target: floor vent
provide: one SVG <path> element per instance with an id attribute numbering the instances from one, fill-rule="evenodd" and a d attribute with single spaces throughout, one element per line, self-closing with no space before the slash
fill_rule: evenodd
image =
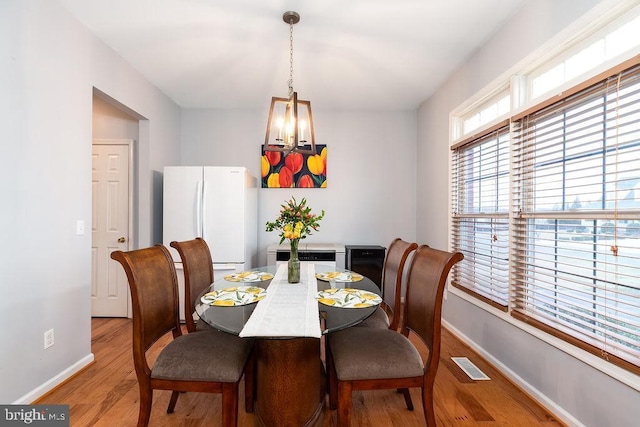
<path id="1" fill-rule="evenodd" d="M 454 357 L 450 358 L 473 380 L 490 380 L 490 378 L 476 366 L 466 357 Z"/>

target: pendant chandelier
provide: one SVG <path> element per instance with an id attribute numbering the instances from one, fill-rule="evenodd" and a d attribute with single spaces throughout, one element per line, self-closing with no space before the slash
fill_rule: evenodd
<path id="1" fill-rule="evenodd" d="M 290 11 L 283 13 L 283 21 L 290 25 L 290 71 L 288 83 L 288 98 L 272 97 L 264 145 L 264 150 L 283 152 L 285 156 L 293 151 L 303 154 L 316 154 L 313 123 L 310 101 L 299 100 L 293 88 L 293 25 L 299 22 L 300 16 L 297 12 Z"/>

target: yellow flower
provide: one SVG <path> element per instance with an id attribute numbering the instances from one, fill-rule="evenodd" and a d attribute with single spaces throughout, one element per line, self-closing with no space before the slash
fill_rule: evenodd
<path id="1" fill-rule="evenodd" d="M 270 164 L 266 156 L 262 156 L 261 161 L 261 175 L 263 179 L 269 172 L 270 168 Z"/>
<path id="2" fill-rule="evenodd" d="M 293 197 L 281 206 L 280 213 L 276 220 L 266 223 L 266 231 L 280 230 L 281 243 L 286 239 L 292 240 L 292 244 L 317 231 L 319 227 L 319 222 L 324 216 L 324 210 L 318 215 L 312 213 L 311 208 L 306 205 L 306 199 L 304 198 L 299 202 Z M 280 187 L 280 181 L 277 172 L 270 175 L 267 181 L 269 187 Z"/>
<path id="3" fill-rule="evenodd" d="M 279 175 L 279 173 L 273 173 L 268 177 L 267 184 L 268 188 L 280 188 Z"/>
<path id="4" fill-rule="evenodd" d="M 316 154 L 317 155 L 310 155 L 307 160 L 307 166 L 310 172 L 315 175 L 320 175 L 324 174 L 324 161 L 321 156 Z"/>

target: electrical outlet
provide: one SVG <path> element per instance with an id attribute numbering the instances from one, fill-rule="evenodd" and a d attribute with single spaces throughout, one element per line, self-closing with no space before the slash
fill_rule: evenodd
<path id="1" fill-rule="evenodd" d="M 50 329 L 44 333 L 44 349 L 46 349 L 54 345 L 54 329 Z"/>

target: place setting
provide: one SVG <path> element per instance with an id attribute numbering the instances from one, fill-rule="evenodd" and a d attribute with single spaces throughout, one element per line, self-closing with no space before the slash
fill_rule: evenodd
<path id="1" fill-rule="evenodd" d="M 243 271 L 243 272 L 226 275 L 224 277 L 225 280 L 231 282 L 244 282 L 249 283 L 254 282 L 258 282 L 270 280 L 275 276 L 271 273 L 260 271 Z"/>
<path id="2" fill-rule="evenodd" d="M 332 282 L 340 282 L 344 283 L 357 282 L 363 280 L 364 276 L 358 273 L 347 271 L 340 272 L 338 271 L 334 271 L 330 272 L 316 273 L 316 278 L 320 280 Z"/>
<path id="3" fill-rule="evenodd" d="M 266 289 L 255 286 L 239 286 L 235 287 L 230 287 L 215 291 L 209 292 L 202 296 L 201 299 L 202 303 L 214 306 L 240 306 L 255 303 L 263 299 L 266 295 Z"/>
<path id="4" fill-rule="evenodd" d="M 324 305 L 341 308 L 363 308 L 372 307 L 378 305 L 382 302 L 382 298 L 377 294 L 365 290 L 348 288 L 332 288 L 318 292 L 316 296 L 317 301 Z"/>

